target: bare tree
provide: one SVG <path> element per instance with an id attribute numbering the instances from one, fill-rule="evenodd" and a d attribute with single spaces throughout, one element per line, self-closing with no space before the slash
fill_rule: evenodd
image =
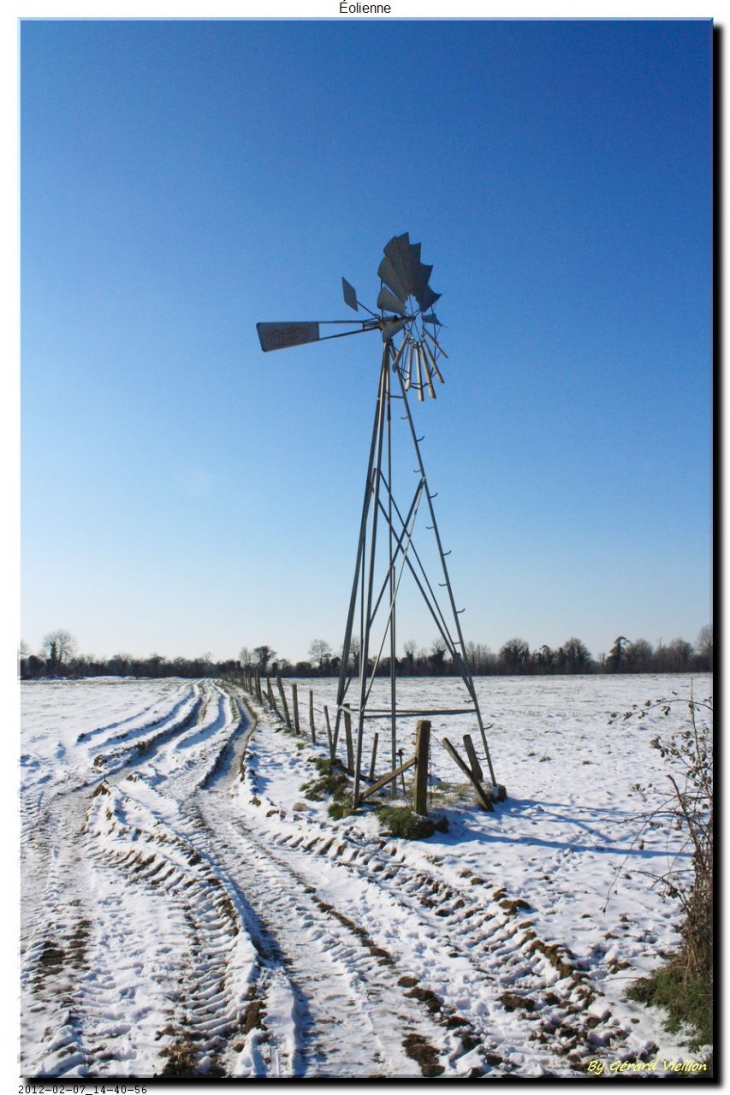
<path id="1" fill-rule="evenodd" d="M 41 645 L 41 656 L 45 657 L 49 664 L 52 671 L 69 662 L 76 652 L 77 646 L 75 638 L 67 630 L 60 629 L 45 635 Z"/>
<path id="2" fill-rule="evenodd" d="M 417 645 L 416 641 L 411 639 L 406 641 L 403 646 L 408 673 L 413 675 L 415 661 L 417 652 Z"/>
<path id="3" fill-rule="evenodd" d="M 431 651 L 429 657 L 429 661 L 435 674 L 439 674 L 443 673 L 446 653 L 446 645 L 441 637 L 436 637 L 431 644 Z"/>
<path id="4" fill-rule="evenodd" d="M 706 624 L 700 630 L 695 645 L 697 654 L 706 664 L 708 671 L 713 671 L 713 624 Z"/>
<path id="5" fill-rule="evenodd" d="M 276 655 L 276 652 L 269 646 L 264 644 L 253 649 L 253 654 L 259 667 L 261 674 L 265 674 L 269 664 Z"/>
<path id="6" fill-rule="evenodd" d="M 524 671 L 528 664 L 530 657 L 530 651 L 528 643 L 524 640 L 516 637 L 506 642 L 499 651 L 499 659 L 507 668 L 510 673 L 520 673 Z"/>
<path id="7" fill-rule="evenodd" d="M 651 643 L 642 638 L 638 638 L 629 646 L 625 653 L 627 667 L 633 671 L 641 673 L 650 671 L 653 667 L 654 655 L 654 651 Z"/>
<path id="8" fill-rule="evenodd" d="M 669 644 L 667 648 L 670 656 L 671 664 L 673 671 L 681 672 L 686 671 L 695 651 L 690 643 L 680 638 L 675 638 Z"/>
<path id="9" fill-rule="evenodd" d="M 540 673 L 548 673 L 554 670 L 556 654 L 547 644 L 543 644 L 539 649 L 533 653 L 533 660 L 535 665 Z"/>
<path id="10" fill-rule="evenodd" d="M 610 672 L 621 672 L 625 670 L 626 654 L 626 649 L 631 645 L 631 641 L 624 636 L 620 636 L 615 639 L 614 644 L 609 653 L 606 664 L 607 668 Z"/>
<path id="11" fill-rule="evenodd" d="M 311 643 L 308 651 L 308 655 L 311 662 L 319 668 L 321 674 L 331 660 L 332 650 L 328 642 L 322 639 L 314 639 Z"/>
<path id="12" fill-rule="evenodd" d="M 563 650 L 569 673 L 582 673 L 586 671 L 591 662 L 591 656 L 589 651 L 585 644 L 579 638 L 571 637 L 563 644 Z"/>
<path id="13" fill-rule="evenodd" d="M 359 673 L 360 666 L 361 646 L 361 641 L 359 636 L 353 635 L 350 641 L 350 671 L 354 674 Z"/>
<path id="14" fill-rule="evenodd" d="M 130 668 L 134 660 L 134 655 L 123 651 L 113 655 L 108 664 L 109 671 L 114 675 L 125 676 L 130 674 L 131 670 Z"/>

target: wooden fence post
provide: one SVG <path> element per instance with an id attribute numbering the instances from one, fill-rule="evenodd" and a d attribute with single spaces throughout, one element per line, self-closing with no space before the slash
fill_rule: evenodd
<path id="1" fill-rule="evenodd" d="M 371 780 L 374 780 L 375 773 L 376 759 L 379 735 L 376 731 L 374 736 L 370 769 L 369 776 Z"/>
<path id="2" fill-rule="evenodd" d="M 296 683 L 292 683 L 291 687 L 292 691 L 292 702 L 294 717 L 294 728 L 297 734 L 300 734 L 300 726 L 298 700 L 298 687 Z"/>
<path id="3" fill-rule="evenodd" d="M 255 680 L 255 692 L 257 699 L 259 703 L 263 703 L 262 691 L 261 687 L 260 672 L 256 669 Z"/>
<path id="4" fill-rule="evenodd" d="M 277 683 L 284 713 L 284 718 L 287 726 L 291 729 L 291 723 L 288 706 L 280 674 L 277 674 Z"/>
<path id="5" fill-rule="evenodd" d="M 316 744 L 316 734 L 314 718 L 314 707 L 313 690 L 309 689 L 309 714 L 312 742 Z"/>
<path id="6" fill-rule="evenodd" d="M 401 771 L 401 777 L 403 792 L 404 796 L 406 794 L 406 790 L 405 777 L 404 771 Z M 403 750 L 402 748 L 398 750 L 399 763 L 401 767 L 403 763 Z M 394 778 L 393 785 L 393 790 L 394 798 L 397 791 L 397 782 Z"/>
<path id="7" fill-rule="evenodd" d="M 266 680 L 267 682 L 267 691 L 270 710 L 280 717 L 273 690 L 271 679 L 267 676 Z"/>
<path id="8" fill-rule="evenodd" d="M 419 720 L 416 730 L 414 792 L 414 809 L 417 814 L 427 815 L 428 764 L 431 724 L 429 720 Z"/>

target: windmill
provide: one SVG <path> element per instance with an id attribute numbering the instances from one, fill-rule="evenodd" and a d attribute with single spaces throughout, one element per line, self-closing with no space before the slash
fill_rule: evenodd
<path id="1" fill-rule="evenodd" d="M 418 716 L 471 715 L 475 716 L 492 782 L 496 784 L 484 726 L 468 662 L 460 622 L 447 567 L 448 552 L 443 550 L 420 447 L 407 397 L 414 390 L 419 400 L 436 397 L 436 383 L 445 383 L 438 362 L 447 357 L 439 342 L 441 325 L 432 307 L 441 297 L 428 285 L 433 267 L 421 262 L 421 247 L 405 233 L 388 241 L 378 271 L 381 283 L 374 311 L 361 304 L 351 283 L 342 278 L 344 302 L 357 312 L 361 309 L 368 315 L 360 319 L 258 323 L 257 330 L 263 352 L 379 330 L 383 345 L 376 404 L 352 588 L 343 643 L 337 698 L 337 719 L 334 734 L 335 748 L 343 716 L 356 729 L 353 755 L 354 803 L 358 805 L 366 723 L 389 724 L 392 769 L 398 765 L 398 722 Z M 404 575 L 413 582 L 436 627 L 443 650 L 448 653 L 465 687 L 464 707 L 408 709 L 399 706 L 396 649 L 396 604 Z M 395 497 L 394 476 L 393 406 L 399 403 L 416 459 L 416 486 L 400 505 Z M 429 576 L 417 546 L 415 532 L 420 512 L 426 515 L 439 577 Z M 376 705 L 372 689 L 384 662 L 388 662 L 389 702 Z M 357 679 L 355 694 L 348 703 L 352 681 Z M 351 329 L 330 331 L 331 326 Z"/>

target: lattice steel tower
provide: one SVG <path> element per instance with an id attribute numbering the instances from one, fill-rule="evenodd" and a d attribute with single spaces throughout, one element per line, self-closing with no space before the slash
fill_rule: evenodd
<path id="1" fill-rule="evenodd" d="M 258 323 L 257 328 L 262 349 L 266 351 L 372 331 L 380 331 L 383 347 L 352 588 L 344 635 L 337 696 L 336 744 L 343 715 L 351 717 L 354 736 L 354 801 L 357 806 L 367 722 L 390 727 L 392 768 L 397 767 L 399 731 L 403 719 L 470 714 L 476 719 L 492 783 L 496 783 L 484 726 L 467 658 L 461 625 L 447 566 L 448 552 L 443 549 L 420 446 L 408 401 L 409 392 L 436 399 L 435 382 L 444 383 L 439 364 L 446 356 L 439 342 L 441 325 L 432 307 L 440 297 L 428 284 L 433 267 L 421 263 L 421 244 L 411 244 L 407 233 L 390 239 L 378 269 L 381 285 L 374 313 L 359 302 L 354 288 L 343 278 L 344 301 L 357 312 L 361 307 L 369 317 L 357 320 Z M 465 693 L 464 707 L 452 708 L 399 706 L 396 646 L 397 599 L 406 575 L 430 614 L 442 643 L 462 681 Z M 398 406 L 416 459 L 415 488 L 396 499 L 393 406 Z M 429 573 L 416 544 L 419 514 L 424 513 L 438 576 Z M 389 689 L 387 702 L 371 700 L 375 680 L 383 674 L 386 660 Z M 357 328 L 324 334 L 322 328 L 341 325 Z"/>

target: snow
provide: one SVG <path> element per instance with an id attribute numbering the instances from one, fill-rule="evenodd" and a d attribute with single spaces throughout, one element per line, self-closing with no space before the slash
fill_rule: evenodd
<path id="1" fill-rule="evenodd" d="M 317 774 L 313 760 L 325 755 L 324 705 L 335 709 L 335 681 L 298 680 L 302 735 L 297 736 L 235 686 L 209 681 L 112 679 L 29 683 L 22 685 L 22 1074 L 26 1077 L 150 1078 L 156 1076 L 359 1078 L 585 1077 L 591 1063 L 623 1062 L 658 1062 L 701 1059 L 681 1036 L 666 1035 L 660 1013 L 625 1000 L 627 985 L 659 965 L 677 944 L 680 909 L 662 896 L 657 881 L 685 851 L 668 809 L 668 768 L 650 741 L 686 725 L 688 699 L 711 695 L 711 677 L 595 676 L 476 679 L 497 781 L 507 787 L 508 798 L 486 813 L 441 743 L 469 732 L 482 752 L 471 716 L 433 717 L 429 811 L 448 819 L 449 829 L 418 843 L 385 836 L 371 808 L 334 822 L 325 802 L 308 801 L 300 788 Z M 409 678 L 398 684 L 405 706 L 459 706 L 458 683 L 450 678 Z M 613 717 L 662 697 L 673 699 L 669 715 L 654 707 L 642 719 Z M 314 692 L 317 744 L 310 739 L 308 689 Z M 400 743 L 408 756 L 415 721 Z M 373 724 L 362 754 L 369 768 Z"/>

